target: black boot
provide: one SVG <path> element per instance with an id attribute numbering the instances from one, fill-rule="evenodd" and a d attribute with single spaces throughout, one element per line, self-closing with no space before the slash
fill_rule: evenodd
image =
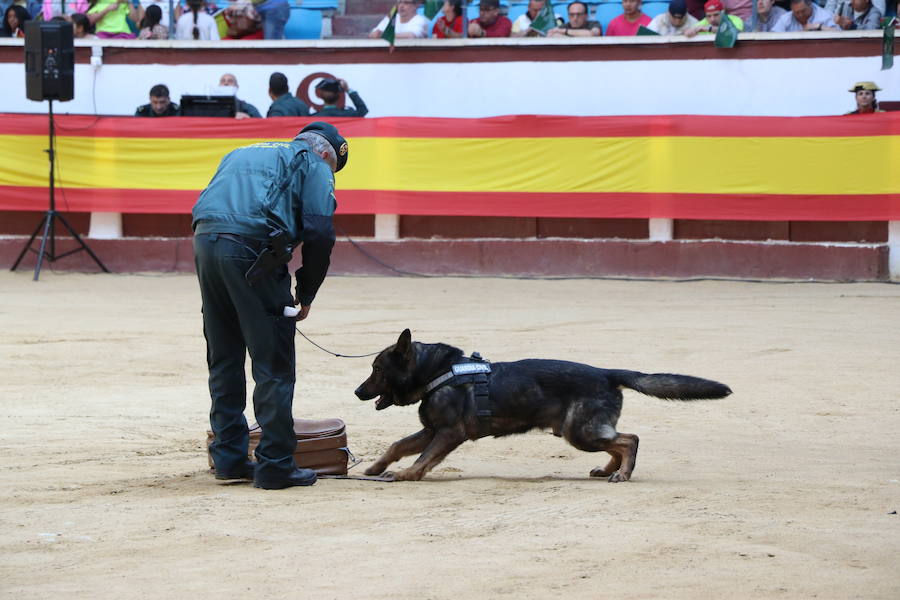
<path id="1" fill-rule="evenodd" d="M 265 489 L 282 489 L 295 486 L 310 486 L 317 482 L 317 476 L 314 470 L 302 468 L 297 468 L 292 473 L 271 478 L 254 477 L 254 487 Z"/>
<path id="2" fill-rule="evenodd" d="M 228 470 L 224 470 L 216 469 L 215 478 L 219 480 L 254 480 L 255 463 L 248 459 L 243 463 L 232 469 Z"/>

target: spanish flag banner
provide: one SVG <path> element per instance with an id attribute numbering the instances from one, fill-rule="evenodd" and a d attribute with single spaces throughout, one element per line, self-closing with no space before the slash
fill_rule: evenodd
<path id="1" fill-rule="evenodd" d="M 336 175 L 338 213 L 469 216 L 725 219 L 730 220 L 900 220 L 900 112 L 867 115 L 793 118 L 682 116 L 589 117 L 515 116 L 480 119 L 401 118 L 331 119 L 350 143 L 348 166 Z M 260 119 L 92 117 L 56 116 L 57 203 L 61 210 L 138 213 L 187 213 L 214 173 L 220 159 L 233 148 L 262 141 L 291 139 L 311 118 Z M 47 117 L 40 115 L 0 114 L 0 210 L 45 210 L 47 202 Z"/>

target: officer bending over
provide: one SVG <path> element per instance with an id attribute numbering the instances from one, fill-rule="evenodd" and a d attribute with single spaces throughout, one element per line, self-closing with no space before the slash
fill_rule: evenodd
<path id="1" fill-rule="evenodd" d="M 335 127 L 325 122 L 311 122 L 291 142 L 265 142 L 239 148 L 226 155 L 193 209 L 195 263 L 200 286 L 211 398 L 210 422 L 215 438 L 210 448 L 217 479 L 253 479 L 255 487 L 273 489 L 315 484 L 315 471 L 297 468 L 293 455 L 296 443 L 293 425 L 292 405 L 295 379 L 294 321 L 306 318 L 312 302 L 326 275 L 335 238 L 332 217 L 335 209 L 334 174 L 347 163 L 348 145 Z M 248 460 L 249 431 L 243 412 L 246 406 L 245 351 L 250 353 L 254 381 L 253 406 L 263 434 L 255 452 L 256 466 Z M 293 299 L 287 263 L 291 249 L 301 243 L 302 265 L 296 272 L 296 293 Z M 301 305 L 297 318 L 283 316 L 285 306 Z"/>

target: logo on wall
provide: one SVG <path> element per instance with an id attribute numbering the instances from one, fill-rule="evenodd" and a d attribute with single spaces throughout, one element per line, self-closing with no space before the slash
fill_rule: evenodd
<path id="1" fill-rule="evenodd" d="M 336 76 L 326 72 L 316 72 L 305 77 L 299 84 L 295 93 L 296 97 L 304 102 L 314 111 L 318 111 L 323 108 L 324 103 L 315 92 L 315 87 L 321 79 L 339 79 Z M 342 92 L 335 105 L 339 108 L 344 108 L 346 100 L 346 94 Z M 311 89 L 314 93 L 310 94 Z"/>

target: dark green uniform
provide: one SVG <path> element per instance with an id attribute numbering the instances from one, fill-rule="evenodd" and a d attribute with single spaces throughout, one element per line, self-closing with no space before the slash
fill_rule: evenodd
<path id="1" fill-rule="evenodd" d="M 308 105 L 298 99 L 290 93 L 286 93 L 274 100 L 267 113 L 267 117 L 309 116 L 310 111 Z"/>
<path id="2" fill-rule="evenodd" d="M 170 103 L 166 111 L 162 114 L 158 114 L 153 111 L 150 103 L 139 106 L 136 110 L 134 116 L 141 117 L 162 117 L 179 116 L 179 109 L 178 105 L 174 103 Z"/>
<path id="3" fill-rule="evenodd" d="M 344 108 L 339 108 L 335 105 L 324 105 L 322 109 L 314 114 L 314 116 L 321 117 L 329 116 L 330 117 L 364 117 L 368 112 L 367 106 L 356 91 L 349 91 L 348 94 L 356 109 Z"/>
<path id="4" fill-rule="evenodd" d="M 246 461 L 249 440 L 248 427 L 243 412 L 246 406 L 245 353 L 249 351 L 255 384 L 253 399 L 255 415 L 264 432 L 256 452 L 255 480 L 286 478 L 296 467 L 293 455 L 296 444 L 293 428 L 292 405 L 295 380 L 294 319 L 282 317 L 284 306 L 293 306 L 290 276 L 286 265 L 282 265 L 251 287 L 245 277 L 272 228 L 285 231 L 295 248 L 302 242 L 302 265 L 296 273 L 297 293 L 302 305 L 310 305 L 326 274 L 335 238 L 332 219 L 335 208 L 334 177 L 330 167 L 301 140 L 287 142 L 265 142 L 237 149 L 227 155 L 193 208 L 195 264 L 200 285 L 211 398 L 210 423 L 216 438 L 209 449 L 218 474 L 237 471 Z"/>
<path id="5" fill-rule="evenodd" d="M 235 99 L 237 100 L 237 111 L 242 112 L 247 114 L 253 118 L 261 118 L 261 115 L 254 105 L 239 99 Z"/>

